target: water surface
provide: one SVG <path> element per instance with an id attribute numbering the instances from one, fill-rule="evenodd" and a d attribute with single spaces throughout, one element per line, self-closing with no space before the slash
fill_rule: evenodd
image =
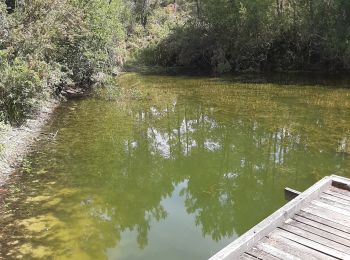
<path id="1" fill-rule="evenodd" d="M 287 186 L 302 191 L 324 176 L 334 174 L 350 177 L 350 92 L 345 83 L 328 83 L 321 86 L 309 83 L 251 83 L 235 79 L 147 76 L 126 73 L 118 81 L 118 86 L 86 99 L 71 101 L 59 108 L 33 152 L 27 159 L 13 182 L 9 184 L 3 207 L 5 216 L 1 219 L 0 258 L 91 259 L 205 259 L 235 239 L 285 203 L 283 189 Z"/>

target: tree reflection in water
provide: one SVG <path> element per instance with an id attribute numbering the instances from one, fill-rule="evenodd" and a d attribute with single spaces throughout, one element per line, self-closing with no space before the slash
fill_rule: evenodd
<path id="1" fill-rule="evenodd" d="M 31 166 L 23 169 L 18 184 L 9 187 L 12 191 L 6 200 L 11 209 L 2 221 L 3 245 L 1 256 L 48 257 L 63 257 L 79 259 L 102 259 L 110 257 L 108 249 L 117 247 L 122 241 L 123 234 L 134 231 L 139 248 L 153 247 L 162 242 L 155 239 L 152 245 L 148 245 L 149 232 L 171 217 L 163 202 L 180 196 L 189 218 L 185 220 L 198 228 L 204 237 L 209 237 L 213 242 L 203 255 L 209 256 L 212 251 L 224 245 L 223 239 L 234 239 L 284 203 L 283 188 L 289 186 L 302 190 L 323 176 L 335 173 L 349 176 L 350 162 L 347 148 L 350 137 L 349 121 L 350 95 L 347 89 L 330 89 L 317 87 L 281 86 L 269 84 L 247 84 L 208 79 L 179 78 L 125 75 L 119 83 L 126 88 L 139 80 L 141 92 L 146 93 L 142 100 L 129 100 L 127 106 L 122 102 L 112 102 L 96 98 L 72 102 L 58 111 L 47 132 L 59 131 L 56 140 L 42 140 L 29 159 Z M 176 244 L 165 252 L 163 256 L 176 254 Z M 175 234 L 170 244 L 182 239 Z M 126 250 L 132 251 L 137 250 L 130 245 Z M 180 229 L 183 222 L 178 220 L 177 224 Z"/>

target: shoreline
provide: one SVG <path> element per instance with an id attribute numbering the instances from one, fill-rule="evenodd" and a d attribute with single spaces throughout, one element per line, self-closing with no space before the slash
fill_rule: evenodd
<path id="1" fill-rule="evenodd" d="M 14 127 L 9 125 L 1 125 L 0 128 L 0 187 L 4 186 L 11 175 L 21 164 L 26 156 L 30 151 L 33 145 L 37 140 L 38 136 L 42 133 L 42 129 L 47 123 L 56 109 L 60 105 L 60 101 L 54 99 L 50 99 L 44 102 L 38 111 L 31 116 L 31 118 L 27 119 L 25 123 L 18 127 Z"/>

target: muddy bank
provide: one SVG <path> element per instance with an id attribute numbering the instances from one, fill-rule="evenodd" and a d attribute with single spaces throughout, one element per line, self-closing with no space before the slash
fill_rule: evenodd
<path id="1" fill-rule="evenodd" d="M 22 126 L 18 127 L 14 127 L 7 125 L 0 125 L 0 186 L 4 185 L 5 182 L 13 171 L 20 165 L 23 159 L 39 136 L 42 128 L 46 123 L 55 109 L 59 106 L 59 101 L 52 99 L 51 100 L 44 102 L 39 111 L 32 116 L 32 118 L 27 120 Z"/>

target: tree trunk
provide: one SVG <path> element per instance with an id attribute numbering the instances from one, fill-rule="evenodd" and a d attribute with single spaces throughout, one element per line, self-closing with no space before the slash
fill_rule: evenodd
<path id="1" fill-rule="evenodd" d="M 198 19 L 200 19 L 201 15 L 200 0 L 196 0 L 197 14 Z"/>
<path id="2" fill-rule="evenodd" d="M 310 24 L 311 28 L 313 28 L 314 14 L 314 9 L 313 0 L 309 0 L 309 10 Z"/>
<path id="3" fill-rule="evenodd" d="M 284 5 L 284 0 L 276 0 L 276 11 L 278 16 L 282 16 L 281 15 L 283 11 Z"/>
<path id="4" fill-rule="evenodd" d="M 142 27 L 146 27 L 147 21 L 147 0 L 143 0 L 141 10 L 141 24 L 144 26 Z"/>

